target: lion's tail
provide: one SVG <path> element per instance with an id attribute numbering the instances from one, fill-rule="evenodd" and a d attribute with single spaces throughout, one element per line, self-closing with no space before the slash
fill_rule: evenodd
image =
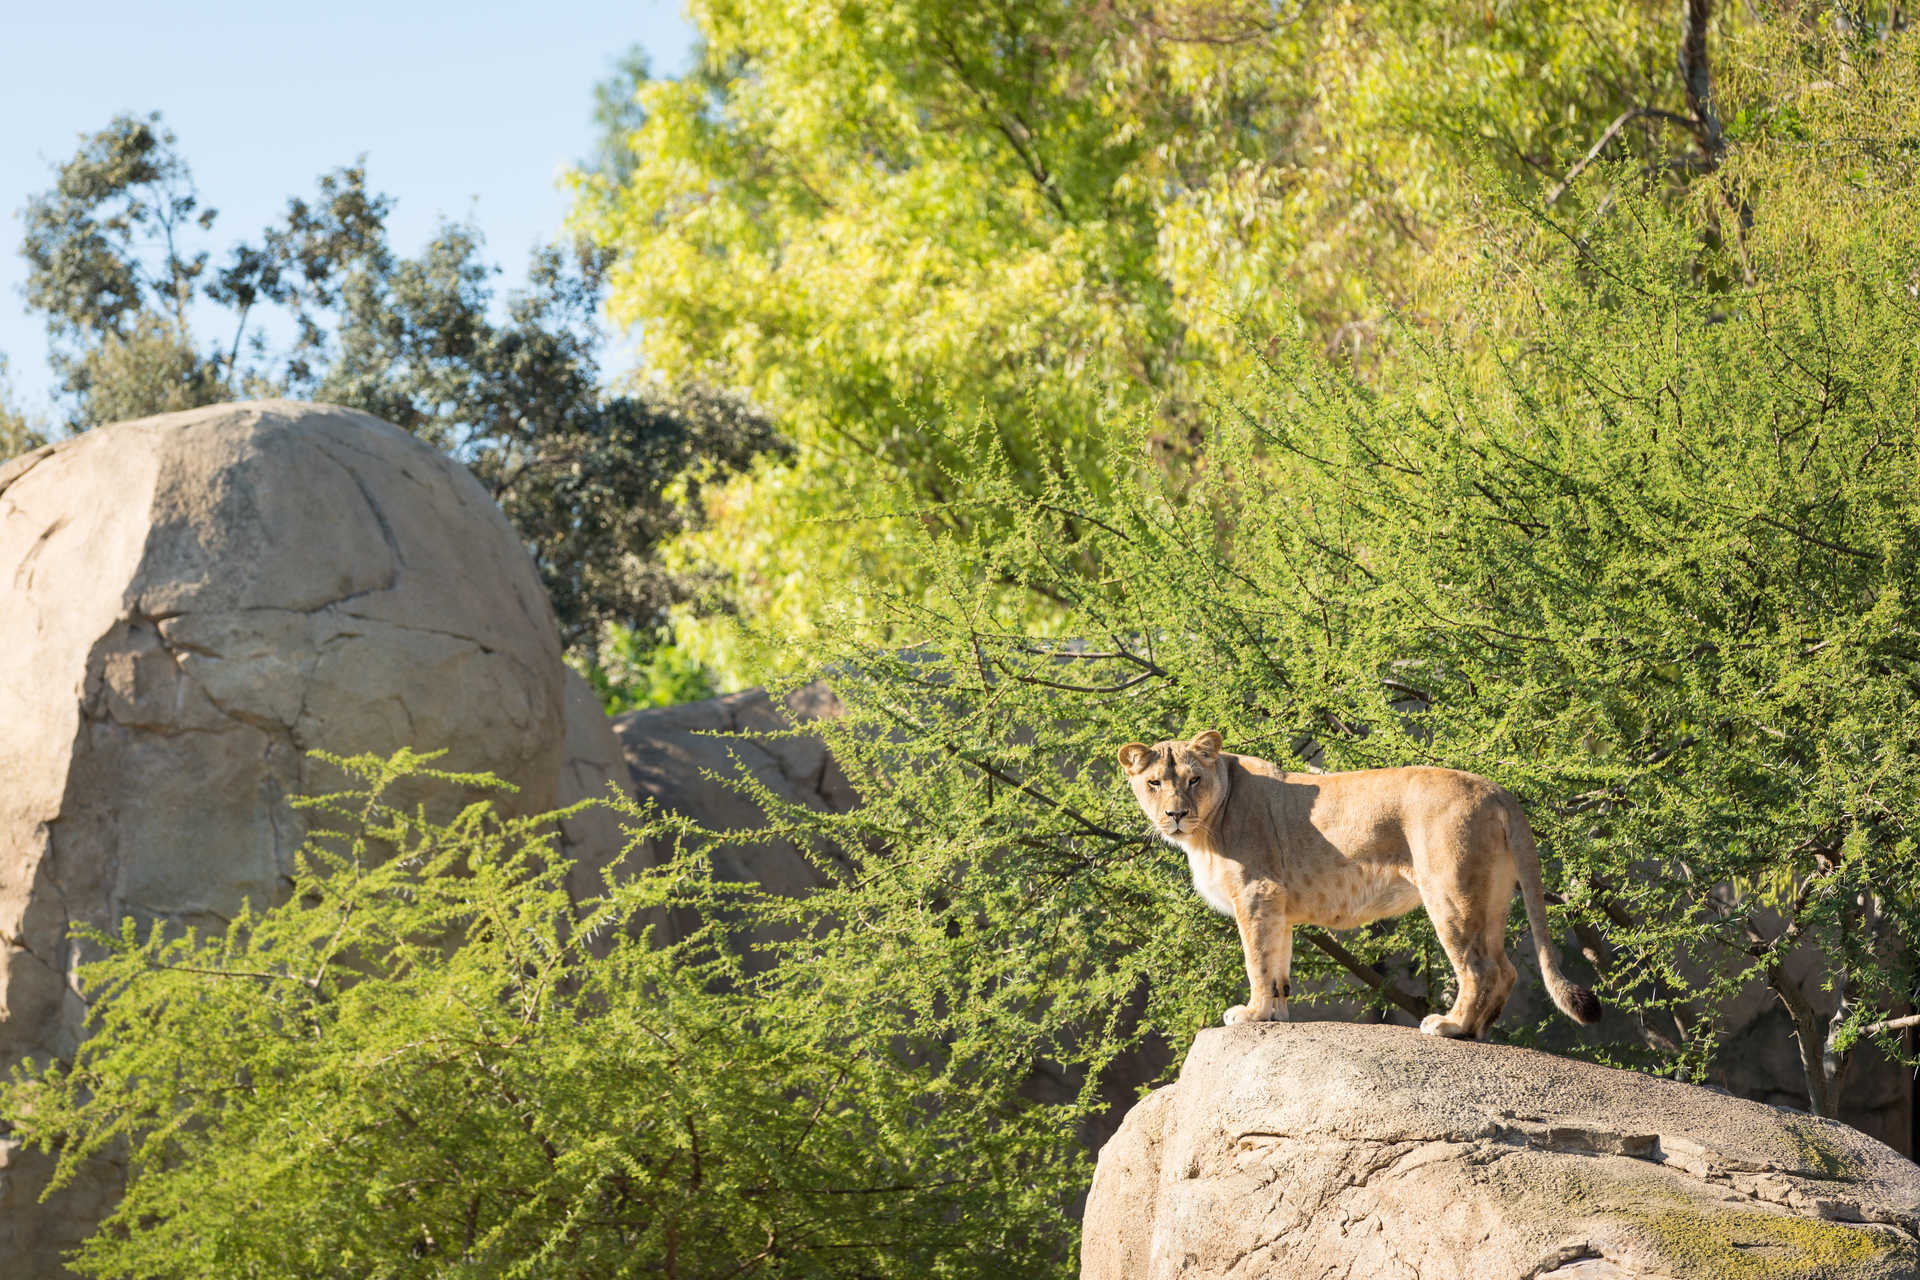
<path id="1" fill-rule="evenodd" d="M 1537 848 L 1529 822 L 1517 804 L 1510 800 L 1504 807 L 1508 843 L 1514 862 L 1540 967 L 1551 998 L 1561 1011 L 1579 1023 L 1592 1024 L 1600 1020 L 1602 1007 L 1591 991 L 1568 980 L 1560 969 L 1558 956 L 1548 929 L 1544 888 Z"/>

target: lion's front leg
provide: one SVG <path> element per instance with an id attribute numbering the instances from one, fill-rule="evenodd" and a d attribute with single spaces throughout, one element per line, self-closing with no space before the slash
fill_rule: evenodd
<path id="1" fill-rule="evenodd" d="M 1228 1008 L 1222 1017 L 1225 1026 L 1247 1021 L 1290 1021 L 1288 1002 L 1290 991 L 1291 925 L 1287 917 L 1284 890 L 1268 881 L 1247 884 L 1234 896 L 1235 917 L 1241 938 L 1250 991 L 1249 1003 Z"/>

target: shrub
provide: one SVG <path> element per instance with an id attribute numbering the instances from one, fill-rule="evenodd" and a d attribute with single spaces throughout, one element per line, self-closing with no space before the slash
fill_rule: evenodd
<path id="1" fill-rule="evenodd" d="M 501 820 L 482 802 L 442 824 L 390 801 L 395 786 L 498 786 L 488 778 L 439 773 L 404 751 L 392 760 L 344 759 L 348 789 L 307 803 L 315 823 L 288 903 L 243 911 L 221 937 L 123 929 L 91 939 L 104 953 L 83 972 L 94 1028 L 72 1064 L 21 1073 L 0 1097 L 0 1111 L 25 1140 L 60 1152 L 62 1178 L 98 1153 L 123 1149 L 129 1160 L 128 1195 L 74 1262 L 80 1273 L 103 1276 L 995 1276 L 1045 1273 L 1068 1252 L 1059 1186 L 1034 1170 L 1072 1156 L 1051 1110 L 1020 1101 L 1013 1078 L 964 1072 L 918 1039 L 902 996 L 861 971 L 750 973 L 720 920 L 752 921 L 753 894 L 713 883 L 692 839 L 677 865 L 614 884 L 577 910 L 567 897 L 548 819 Z M 708 922 L 668 945 L 646 925 L 666 906 L 695 910 Z M 634 809 L 635 838 L 668 825 Z"/>

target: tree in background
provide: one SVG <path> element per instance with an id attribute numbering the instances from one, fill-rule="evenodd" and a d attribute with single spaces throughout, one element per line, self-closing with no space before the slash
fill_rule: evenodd
<path id="1" fill-rule="evenodd" d="M 193 407 L 223 398 L 227 390 L 217 361 L 204 359 L 193 349 L 187 311 L 198 294 L 209 257 L 186 244 L 191 233 L 211 228 L 217 211 L 201 207 L 186 166 L 173 149 L 175 138 L 153 117 L 121 116 L 102 132 L 84 140 L 81 150 L 61 168 L 54 188 L 31 199 L 24 211 L 28 306 L 46 316 L 55 369 L 89 425 L 118 417 Z"/>
<path id="2" fill-rule="evenodd" d="M 45 443 L 45 436 L 13 403 L 5 354 L 0 353 L 0 463 Z"/>
<path id="3" fill-rule="evenodd" d="M 738 0 L 692 6 L 705 43 L 703 64 L 683 80 L 642 85 L 645 120 L 629 136 L 632 168 L 581 176 L 577 226 L 616 253 L 611 299 L 615 316 L 636 331 L 650 368 L 742 388 L 777 418 L 799 448 L 791 462 L 757 468 L 714 495 L 711 531 L 679 543 L 685 560 L 712 564 L 741 608 L 802 634 L 814 604 L 866 576 L 916 572 L 878 525 L 848 521 L 897 480 L 936 504 L 955 497 L 956 444 L 944 424 L 983 413 L 1031 490 L 1057 475 L 1098 482 L 1114 468 L 1091 425 L 1110 419 L 1146 419 L 1175 462 L 1193 449 L 1214 387 L 1251 367 L 1238 328 L 1304 330 L 1333 348 L 1368 348 L 1387 309 L 1423 313 L 1441 304 L 1433 286 L 1483 243 L 1474 228 L 1485 169 L 1534 188 L 1554 180 L 1623 111 L 1682 98 L 1671 5 L 1594 3 L 1273 5 L 1227 0 L 1108 4 L 786 6 Z M 1622 124 L 1616 146 L 1664 156 L 1663 124 L 1650 114 Z M 737 666 L 724 629 L 686 620 L 703 653 Z M 957 525 L 978 514 L 947 504 L 934 517 Z"/>
<path id="4" fill-rule="evenodd" d="M 688 526 L 702 484 L 778 447 L 768 422 L 741 398 L 689 382 L 674 394 L 655 387 L 623 395 L 605 392 L 598 364 L 604 257 L 596 251 L 551 246 L 535 253 L 526 287 L 499 302 L 477 229 L 447 223 L 418 258 L 399 257 L 388 246 L 385 227 L 392 200 L 370 190 L 358 165 L 323 176 L 314 199 L 291 198 L 283 221 L 216 260 L 205 242 L 218 214 L 202 203 L 174 138 L 155 117 L 120 117 L 85 143 L 26 211 L 29 306 L 44 314 L 76 428 L 243 396 L 296 395 L 360 408 L 397 423 L 464 462 L 489 489 L 529 545 L 552 597 L 565 642 L 589 666 L 611 627 L 652 640 L 684 587 L 658 566 L 654 545 Z M 193 333 L 210 316 L 231 327 L 210 343 Z"/>

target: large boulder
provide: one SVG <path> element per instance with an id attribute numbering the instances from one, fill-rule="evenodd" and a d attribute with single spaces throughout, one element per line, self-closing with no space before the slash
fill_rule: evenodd
<path id="1" fill-rule="evenodd" d="M 1920 1167 L 1846 1125 L 1682 1084 L 1513 1047 L 1449 1041 L 1377 1024 L 1249 1024 L 1200 1032 L 1177 1081 L 1140 1101 L 1102 1152 L 1084 1218 L 1082 1280 L 1279 1280 L 1322 1276 L 1561 1280 L 1682 1280 L 1731 1277 L 1849 1280 L 1920 1276 Z"/>
<path id="2" fill-rule="evenodd" d="M 547 597 L 518 537 L 484 490 L 463 468 L 388 423 L 335 407 L 272 401 L 207 408 L 104 427 L 22 456 L 0 471 L 0 774 L 0 1071 L 21 1058 L 69 1055 L 81 1036 L 84 1007 L 74 986 L 74 924 L 110 927 L 122 917 L 214 926 L 246 899 L 265 904 L 283 894 L 305 827 L 289 796 L 340 784 L 339 776 L 306 755 L 447 747 L 446 768 L 490 771 L 518 785 L 508 809 L 536 813 L 555 804 L 566 765 L 590 788 L 595 751 L 604 771 L 620 768 L 607 728 L 581 713 L 577 750 L 567 752 L 561 650 Z M 0 1135 L 0 1273 L 49 1274 L 50 1249 L 69 1242 L 110 1192 L 78 1188 L 67 1207 L 32 1208 L 33 1163 Z"/>

